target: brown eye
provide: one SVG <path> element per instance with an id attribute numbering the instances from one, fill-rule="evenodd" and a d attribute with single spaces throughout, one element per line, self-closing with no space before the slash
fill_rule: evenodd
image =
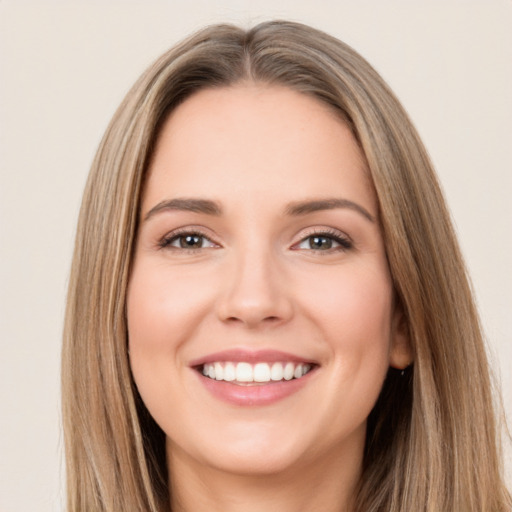
<path id="1" fill-rule="evenodd" d="M 176 234 L 168 234 L 159 244 L 161 248 L 167 248 L 175 250 L 183 249 L 184 250 L 199 250 L 207 248 L 214 248 L 219 246 L 205 236 L 199 233 L 189 232 L 183 232 Z"/>
<path id="2" fill-rule="evenodd" d="M 319 236 L 315 235 L 315 236 L 308 237 L 309 248 L 316 250 L 327 250 L 333 248 L 333 242 L 332 238 L 324 236 Z"/>
<path id="3" fill-rule="evenodd" d="M 302 239 L 300 243 L 295 246 L 296 249 L 303 250 L 310 250 L 320 252 L 332 252 L 340 250 L 350 250 L 353 246 L 352 242 L 347 238 L 337 233 L 316 233 Z"/>
<path id="4" fill-rule="evenodd" d="M 183 235 L 179 236 L 177 240 L 181 248 L 185 248 L 190 249 L 199 248 L 203 247 L 203 243 L 204 237 L 200 235 L 194 234 L 189 234 L 187 235 Z"/>

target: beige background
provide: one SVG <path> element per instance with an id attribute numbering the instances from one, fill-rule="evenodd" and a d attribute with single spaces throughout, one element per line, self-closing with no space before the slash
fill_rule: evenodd
<path id="1" fill-rule="evenodd" d="M 413 118 L 440 174 L 473 280 L 495 370 L 501 378 L 508 415 L 512 418 L 512 145 L 512 0 L 372 1 L 315 0 L 307 1 L 287 0 L 251 2 L 242 0 L 134 1 L 48 1 L 0 0 L 0 501 L 0 512 L 60 511 L 63 493 L 62 444 L 59 422 L 59 350 L 66 284 L 81 193 L 93 154 L 109 118 L 132 82 L 155 57 L 192 30 L 214 21 L 231 21 L 248 25 L 276 16 L 306 22 L 325 30 L 351 44 L 371 62 L 395 90 Z M 512 465 L 508 451 L 509 476 Z"/>

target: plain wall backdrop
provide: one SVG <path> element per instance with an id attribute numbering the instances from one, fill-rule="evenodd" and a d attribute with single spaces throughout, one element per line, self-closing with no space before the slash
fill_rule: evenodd
<path id="1" fill-rule="evenodd" d="M 88 169 L 101 136 L 118 103 L 141 72 L 163 51 L 196 28 L 222 20 L 247 26 L 272 18 L 286 18 L 311 24 L 344 40 L 365 56 L 386 79 L 406 107 L 423 138 L 439 174 L 470 271 L 489 344 L 490 356 L 501 384 L 509 422 L 512 417 L 512 232 L 512 2 L 508 0 L 457 0 L 403 1 L 294 0 L 82 1 L 0 0 L 0 507 L 1 512 L 38 511 L 62 511 L 64 480 L 59 404 L 59 357 L 66 288 L 79 204 Z M 510 448 L 506 455 L 510 481 L 512 465 Z"/>

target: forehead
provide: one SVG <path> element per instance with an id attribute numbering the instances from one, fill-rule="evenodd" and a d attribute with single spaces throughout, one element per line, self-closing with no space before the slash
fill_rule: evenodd
<path id="1" fill-rule="evenodd" d="M 353 195 L 368 208 L 374 208 L 375 200 L 364 157 L 349 128 L 331 107 L 314 98 L 287 88 L 252 84 L 245 84 L 229 87 L 202 90 L 188 99 L 171 113 L 161 129 L 150 167 L 143 208 L 162 199 L 162 194 L 177 196 L 205 195 L 222 200 L 226 195 L 246 201 L 262 195 L 265 199 L 296 200 L 301 196 Z"/>

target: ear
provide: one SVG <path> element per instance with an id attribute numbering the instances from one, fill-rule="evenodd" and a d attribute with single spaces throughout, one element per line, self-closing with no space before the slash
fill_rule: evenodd
<path id="1" fill-rule="evenodd" d="M 391 341 L 389 361 L 390 366 L 397 369 L 404 369 L 413 362 L 413 353 L 411 345 L 408 325 L 401 305 L 397 303 L 393 314 L 391 330 Z"/>

